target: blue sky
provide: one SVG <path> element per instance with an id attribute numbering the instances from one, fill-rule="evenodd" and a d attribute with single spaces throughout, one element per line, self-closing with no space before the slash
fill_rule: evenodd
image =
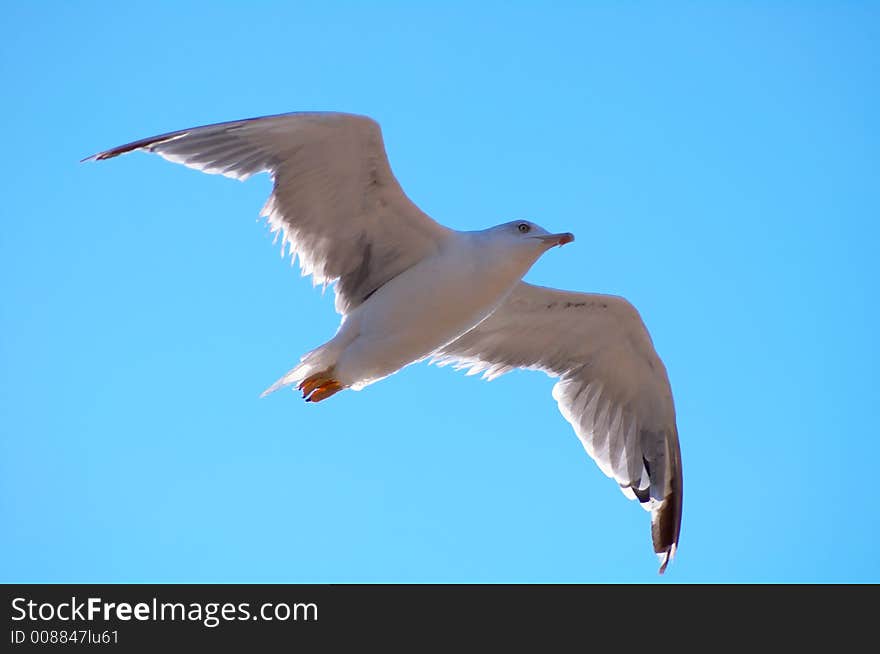
<path id="1" fill-rule="evenodd" d="M 0 581 L 75 582 L 776 582 L 880 581 L 875 485 L 878 437 L 877 326 L 880 153 L 880 7 L 875 3 L 482 3 L 195 3 L 11 3 L 0 26 L 3 222 L 0 238 Z M 526 278 L 541 284 L 624 295 L 641 311 L 672 379 L 684 459 L 685 497 L 681 549 L 667 576 L 657 577 L 646 514 L 626 499 L 589 459 L 550 398 L 551 380 L 538 373 L 514 373 L 489 384 L 446 369 L 417 365 L 367 389 L 308 406 L 289 392 L 259 400 L 260 391 L 336 329 L 332 303 L 283 260 L 257 215 L 270 187 L 266 177 L 241 184 L 139 154 L 100 164 L 78 164 L 85 155 L 140 137 L 205 123 L 316 108 L 369 114 L 381 122 L 393 169 L 411 198 L 438 221 L 471 230 L 525 216 L 554 231 L 571 230 L 578 241 L 543 257 Z"/>

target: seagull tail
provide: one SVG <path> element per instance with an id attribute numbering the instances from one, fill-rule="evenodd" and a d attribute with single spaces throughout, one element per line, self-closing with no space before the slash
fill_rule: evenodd
<path id="1" fill-rule="evenodd" d="M 302 381 L 309 375 L 313 368 L 307 361 L 304 361 L 289 371 L 261 393 L 260 397 L 263 398 L 280 389 L 290 385 L 298 384 Z"/>
<path id="2" fill-rule="evenodd" d="M 261 393 L 260 397 L 264 397 L 286 386 L 297 385 L 314 373 L 332 368 L 341 352 L 338 343 L 334 343 L 335 339 L 309 352 L 302 357 L 300 363 L 289 371 Z"/>

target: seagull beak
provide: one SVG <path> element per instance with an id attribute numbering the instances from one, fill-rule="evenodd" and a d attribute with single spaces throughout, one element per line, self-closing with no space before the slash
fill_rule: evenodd
<path id="1" fill-rule="evenodd" d="M 574 234 L 568 232 L 564 233 L 534 236 L 549 246 L 560 246 L 574 241 Z"/>

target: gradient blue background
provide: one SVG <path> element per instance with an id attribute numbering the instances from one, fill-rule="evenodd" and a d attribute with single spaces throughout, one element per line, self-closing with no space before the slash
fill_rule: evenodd
<path id="1" fill-rule="evenodd" d="M 878 450 L 877 320 L 880 195 L 880 6 L 876 3 L 651 3 L 422 5 L 358 3 L 59 3 L 6 3 L 0 32 L 3 228 L 0 234 L 0 526 L 0 582 L 276 582 L 880 581 L 876 492 Z M 316 290 L 283 260 L 257 215 L 270 187 L 265 176 L 242 185 L 139 154 L 88 166 L 78 159 L 129 140 L 188 126 L 284 111 L 318 109 L 368 113 L 382 124 L 392 165 L 405 190 L 430 215 L 455 228 L 476 229 L 523 216 L 578 236 L 575 244 L 548 253 L 526 277 L 537 283 L 624 295 L 640 309 L 669 372 L 676 400 L 686 483 L 681 549 L 667 576 L 657 577 L 647 517 L 587 457 L 550 397 L 552 381 L 539 373 L 516 373 L 489 384 L 448 369 L 414 366 L 360 393 L 346 392 L 319 406 L 286 392 L 261 401 L 258 393 L 336 329 L 331 295 Z"/>

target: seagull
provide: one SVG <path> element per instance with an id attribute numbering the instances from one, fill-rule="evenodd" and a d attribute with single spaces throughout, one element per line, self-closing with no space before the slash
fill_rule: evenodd
<path id="1" fill-rule="evenodd" d="M 622 297 L 559 290 L 527 284 L 521 279 L 544 252 L 575 240 L 571 232 L 551 233 L 529 220 L 516 220 L 478 231 L 460 231 L 445 227 L 426 215 L 407 197 L 390 169 L 379 124 L 368 117 L 330 111 L 282 114 L 195 127 L 138 140 L 88 157 L 82 161 L 100 161 L 140 149 L 204 172 L 244 180 L 263 171 L 271 176 L 274 188 L 261 213 L 289 253 L 316 285 L 334 285 L 336 311 L 343 317 L 334 338 L 303 355 L 298 364 L 262 394 L 295 385 L 307 402 L 318 403 L 345 389 L 360 390 L 420 360 L 457 367 L 490 380 L 518 368 L 539 370 L 558 380 L 551 392 L 561 412 L 602 472 L 616 481 L 623 493 L 650 512 L 653 546 L 663 573 L 678 548 L 682 510 L 682 466 L 673 399 L 667 372 L 636 309 Z"/>

